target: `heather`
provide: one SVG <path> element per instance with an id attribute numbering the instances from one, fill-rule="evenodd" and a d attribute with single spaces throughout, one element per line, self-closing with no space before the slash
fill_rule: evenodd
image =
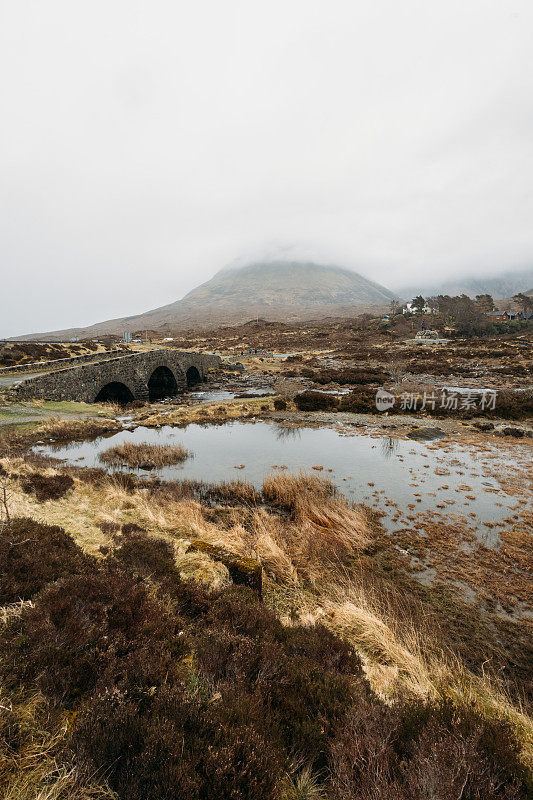
<path id="1" fill-rule="evenodd" d="M 421 789 L 443 799 L 461 796 L 472 798 L 526 798 L 527 789 L 517 741 L 509 723 L 488 721 L 469 706 L 441 700 L 398 701 L 391 707 L 373 694 L 354 647 L 321 624 L 283 623 L 248 590 L 230 586 L 217 592 L 180 577 L 169 543 L 130 527 L 115 533 L 115 544 L 105 557 L 80 559 L 72 538 L 62 531 L 63 554 L 42 572 L 39 591 L 31 590 L 32 602 L 7 615 L 0 637 L 0 680 L 4 692 L 16 694 L 18 702 L 3 725 L 1 747 L 9 756 L 0 763 L 0 784 L 21 779 L 28 739 L 17 720 L 23 709 L 37 717 L 50 742 L 57 774 L 76 776 L 72 797 L 84 797 L 97 783 L 100 796 L 148 800 L 178 796 L 182 798 L 291 798 L 311 783 L 327 798 L 359 798 L 420 797 Z M 50 749 L 34 752 L 33 781 L 49 780 Z M 28 521 L 14 520 L 20 540 L 24 526 L 31 532 Z M 3 530 L 2 541 L 9 550 L 12 533 Z M 62 720 L 70 720 L 60 737 L 57 732 Z M 290 503 L 287 490 L 281 498 Z"/>

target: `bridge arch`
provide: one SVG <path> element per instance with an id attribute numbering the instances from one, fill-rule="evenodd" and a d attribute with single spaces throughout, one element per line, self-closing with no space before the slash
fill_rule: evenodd
<path id="1" fill-rule="evenodd" d="M 186 371 L 186 379 L 188 387 L 194 386 L 202 381 L 202 377 L 197 367 L 192 364 Z"/>
<path id="2" fill-rule="evenodd" d="M 115 402 L 124 405 L 134 400 L 134 395 L 130 388 L 124 383 L 120 381 L 112 381 L 105 384 L 101 387 L 94 400 L 94 402 Z"/>
<path id="3" fill-rule="evenodd" d="M 149 378 L 148 383 L 148 388 L 149 400 L 152 401 L 166 397 L 176 395 L 178 390 L 178 385 L 173 371 L 168 366 L 160 365 L 154 369 Z"/>

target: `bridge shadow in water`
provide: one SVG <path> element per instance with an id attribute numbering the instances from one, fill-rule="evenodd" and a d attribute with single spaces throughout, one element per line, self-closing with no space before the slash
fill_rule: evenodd
<path id="1" fill-rule="evenodd" d="M 130 389 L 122 382 L 110 382 L 101 389 L 96 397 L 94 402 L 112 402 L 124 405 L 134 400 L 134 396 Z"/>
<path id="2" fill-rule="evenodd" d="M 167 397 L 176 395 L 178 389 L 176 380 L 174 375 L 168 367 L 160 366 L 154 370 L 148 382 L 148 389 L 150 402 Z"/>

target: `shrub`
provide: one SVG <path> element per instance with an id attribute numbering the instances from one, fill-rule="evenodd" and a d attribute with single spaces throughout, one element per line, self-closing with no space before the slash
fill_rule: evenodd
<path id="1" fill-rule="evenodd" d="M 68 475 L 60 474 L 51 476 L 47 476 L 39 473 L 32 473 L 22 481 L 22 488 L 25 493 L 34 493 L 38 502 L 43 502 L 49 500 L 57 500 L 64 496 L 72 487 L 74 483 L 73 479 Z"/>
<path id="2" fill-rule="evenodd" d="M 311 411 L 336 410 L 339 404 L 338 400 L 335 396 L 324 392 L 312 391 L 306 391 L 296 395 L 294 401 L 298 409 L 302 411 Z"/>
<path id="3" fill-rule="evenodd" d="M 246 719 L 247 706 L 237 715 L 228 714 L 223 705 L 202 703 L 197 696 L 190 696 L 180 687 L 166 688 L 140 706 L 123 696 L 100 696 L 87 713 L 80 716 L 73 742 L 73 750 L 76 756 L 90 765 L 96 773 L 105 766 L 111 788 L 118 792 L 121 800 L 165 800 L 172 797 L 188 800 L 203 798 L 216 798 L 220 800 L 247 800 L 251 798 L 273 798 L 280 769 L 279 755 L 256 725 Z M 232 706 L 238 711 L 239 703 L 237 699 Z"/>
<path id="4" fill-rule="evenodd" d="M 7 686 L 17 685 L 19 681 L 36 681 L 45 696 L 70 708 L 74 702 L 97 688 L 108 691 L 124 689 L 133 697 L 150 687 L 161 685 L 176 674 L 176 659 L 187 650 L 183 638 L 178 635 L 184 628 L 178 616 L 171 617 L 159 602 L 149 596 L 145 586 L 132 580 L 129 576 L 111 567 L 102 572 L 67 578 L 45 590 L 35 608 L 25 608 L 19 617 L 9 623 L 0 646 L 0 669 Z"/>
<path id="5" fill-rule="evenodd" d="M 508 390 L 499 391 L 496 398 L 496 405 L 493 411 L 484 412 L 484 416 L 500 417 L 508 419 L 515 419 L 533 416 L 533 390 L 529 389 L 522 392 L 515 392 Z"/>
<path id="6" fill-rule="evenodd" d="M 9 692 L 22 688 L 32 696 L 37 688 L 59 719 L 66 709 L 74 710 L 60 757 L 82 767 L 83 774 L 103 776 L 120 800 L 152 800 L 214 798 L 222 800 L 279 799 L 287 773 L 297 762 L 302 774 L 319 775 L 330 800 L 418 800 L 422 797 L 443 800 L 526 800 L 527 789 L 519 760 L 519 746 L 506 723 L 484 721 L 474 710 L 445 702 L 399 701 L 389 708 L 371 693 L 356 652 L 322 625 L 287 627 L 247 589 L 236 586 L 216 593 L 179 579 L 170 545 L 128 524 L 123 527 L 115 555 L 101 562 L 90 558 L 85 572 L 69 574 L 47 588 L 3 626 L 0 637 L 0 682 Z M 9 713 L 0 734 L 17 748 L 20 738 Z M 134 576 L 131 570 L 161 582 L 155 587 Z M 63 548 L 76 547 L 64 532 L 60 530 Z M 35 571 L 42 569 L 45 559 L 36 559 Z M 298 786 L 319 785 L 315 782 L 302 780 Z"/>
<path id="7" fill-rule="evenodd" d="M 375 392 L 373 391 L 357 390 L 359 391 L 354 391 L 342 397 L 339 404 L 339 411 L 355 413 L 376 413 L 375 398 Z"/>
<path id="8" fill-rule="evenodd" d="M 356 368 L 345 368 L 343 369 L 325 369 L 314 372 L 308 370 L 309 375 L 306 376 L 321 385 L 326 385 L 330 383 L 347 384 L 355 385 L 376 384 L 381 385 L 389 379 L 389 374 L 381 370 L 369 368 L 364 369 Z"/>
<path id="9" fill-rule="evenodd" d="M 437 800 L 454 800 L 459 797 L 475 800 L 516 800 L 527 797 L 527 788 L 518 759 L 518 746 L 507 723 L 484 720 L 470 708 L 458 708 L 446 700 L 432 704 L 411 701 L 389 708 L 379 708 L 376 703 L 362 702 L 351 708 L 331 745 L 333 784 L 332 800 L 385 800 L 389 798 L 417 800 L 421 797 L 431 797 Z"/>
<path id="10" fill-rule="evenodd" d="M 274 409 L 278 411 L 286 410 L 287 406 L 287 405 L 286 401 L 282 398 L 275 398 L 273 405 L 274 405 Z"/>
<path id="11" fill-rule="evenodd" d="M 310 626 L 295 626 L 282 629 L 281 636 L 288 654 L 302 656 L 319 664 L 322 668 L 342 674 L 361 678 L 363 673 L 360 660 L 350 644 L 338 637 L 322 624 L 317 624 Z"/>
<path id="12" fill-rule="evenodd" d="M 172 544 L 160 538 L 152 536 L 134 525 L 129 524 L 122 526 L 122 536 L 117 538 L 121 545 L 114 552 L 114 557 L 123 564 L 144 578 L 152 577 L 156 580 L 160 580 L 166 576 L 177 574 L 174 557 L 174 549 Z"/>
<path id="13" fill-rule="evenodd" d="M 65 532 L 62 528 L 48 525 L 24 518 L 16 518 L 11 520 L 10 526 L 0 531 L 0 605 L 32 598 L 49 583 L 63 577 L 74 574 L 83 574 L 94 569 L 94 559 L 84 553 Z"/>

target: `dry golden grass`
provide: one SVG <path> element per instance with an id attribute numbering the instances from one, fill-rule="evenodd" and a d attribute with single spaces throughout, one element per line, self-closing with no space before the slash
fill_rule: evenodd
<path id="1" fill-rule="evenodd" d="M 128 466 L 132 468 L 140 468 L 150 469 L 182 463 L 193 454 L 180 444 L 170 445 L 161 445 L 145 443 L 131 443 L 126 442 L 112 447 L 99 454 L 99 460 L 110 466 Z"/>
<path id="2" fill-rule="evenodd" d="M 301 472 L 297 474 L 282 472 L 276 472 L 265 477 L 263 481 L 263 493 L 266 500 L 277 506 L 295 509 L 309 502 L 322 502 L 327 503 L 336 496 L 336 489 L 333 483 L 325 478 L 320 478 L 310 473 Z"/>
<path id="3" fill-rule="evenodd" d="M 0 711 L 2 715 L 0 722 L 0 795 L 3 800 L 115 800 L 116 795 L 104 785 L 82 774 L 79 769 L 60 760 L 60 751 L 71 724 L 67 714 L 52 721 L 41 696 L 37 695 L 14 704 L 0 691 Z M 9 746 L 11 732 L 16 747 Z"/>
<path id="4" fill-rule="evenodd" d="M 100 436 L 120 430 L 122 426 L 118 421 L 110 419 L 67 420 L 58 418 L 52 418 L 39 425 L 35 430 L 35 434 L 43 438 L 51 438 L 58 442 L 63 441 L 70 441 Z"/>
<path id="5" fill-rule="evenodd" d="M 214 420 L 218 421 L 258 416 L 274 410 L 274 397 L 256 397 L 258 398 L 229 400 L 222 403 L 218 402 L 209 403 L 193 406 L 184 406 L 176 408 L 165 414 L 146 412 L 142 412 L 136 415 L 136 420 L 149 427 L 158 427 L 162 425 L 180 425 L 194 423 L 201 423 Z"/>
<path id="6" fill-rule="evenodd" d="M 330 481 L 307 473 L 294 475 L 283 472 L 267 476 L 263 483 L 263 497 L 273 504 L 289 511 L 292 524 L 284 525 L 282 532 L 278 533 L 277 540 L 283 542 L 283 547 L 295 566 L 306 578 L 316 582 L 329 565 L 340 565 L 370 545 L 371 535 L 367 519 L 362 511 L 349 505 L 345 498 L 338 494 Z"/>

